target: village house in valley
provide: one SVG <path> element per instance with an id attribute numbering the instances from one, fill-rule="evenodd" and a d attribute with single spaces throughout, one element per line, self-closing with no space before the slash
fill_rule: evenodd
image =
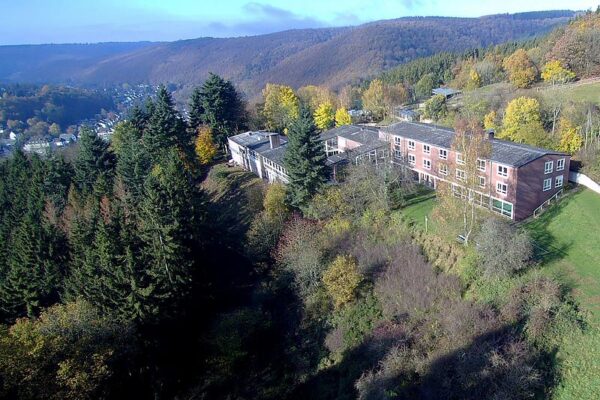
<path id="1" fill-rule="evenodd" d="M 325 131 L 321 135 L 325 151 L 328 157 L 327 162 L 332 171 L 332 180 L 335 180 L 338 169 L 346 163 L 368 161 L 376 164 L 391 162 L 401 168 L 410 168 L 414 173 L 415 180 L 436 189 L 442 181 L 450 184 L 457 197 L 470 198 L 479 205 L 513 220 L 522 220 L 534 214 L 539 207 L 561 194 L 569 175 L 570 155 L 498 139 L 490 131 L 486 136 L 491 148 L 491 155 L 485 159 L 477 159 L 478 190 L 467 191 L 460 184 L 466 174 L 461 154 L 454 151 L 452 145 L 455 134 L 453 130 L 432 125 L 413 122 L 400 122 L 386 127 L 378 128 L 349 125 Z M 229 147 L 234 163 L 270 182 L 288 182 L 287 174 L 283 162 L 287 141 L 284 136 L 269 132 L 247 132 L 229 138 Z"/>

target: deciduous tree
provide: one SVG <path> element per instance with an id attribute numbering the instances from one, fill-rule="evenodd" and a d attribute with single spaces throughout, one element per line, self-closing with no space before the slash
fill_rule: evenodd
<path id="1" fill-rule="evenodd" d="M 268 83 L 263 91 L 264 105 L 263 112 L 266 122 L 266 127 L 268 130 L 282 133 L 299 117 L 300 107 L 300 103 L 298 98 L 291 87 L 287 86 Z"/>
<path id="2" fill-rule="evenodd" d="M 340 307 L 354 299 L 356 291 L 362 280 L 362 277 L 358 271 L 357 262 L 352 256 L 337 256 L 328 268 L 323 275 L 323 282 L 336 308 Z"/>
<path id="3" fill-rule="evenodd" d="M 334 126 L 334 120 L 335 116 L 333 107 L 331 103 L 321 103 L 317 108 L 314 113 L 314 119 L 316 127 L 321 130 L 326 130 Z"/>
<path id="4" fill-rule="evenodd" d="M 217 148 L 213 140 L 213 136 L 211 128 L 207 126 L 198 128 L 198 134 L 195 141 L 195 151 L 201 165 L 207 165 L 213 160 L 217 153 Z"/>
<path id="5" fill-rule="evenodd" d="M 552 60 L 545 64 L 543 71 L 542 70 L 541 76 L 544 81 L 549 82 L 553 85 L 557 83 L 565 83 L 574 80 L 577 75 L 571 71 L 563 66 L 561 62 L 557 60 Z"/>
<path id="6" fill-rule="evenodd" d="M 346 109 L 344 108 L 339 108 L 336 110 L 335 117 L 335 126 L 337 127 L 346 125 L 350 125 L 352 123 L 352 119 L 350 115 Z"/>
<path id="7" fill-rule="evenodd" d="M 536 81 L 537 73 L 537 69 L 529 57 L 524 49 L 518 49 L 509 57 L 504 62 L 504 67 L 507 71 L 510 82 L 518 88 L 526 88 Z"/>

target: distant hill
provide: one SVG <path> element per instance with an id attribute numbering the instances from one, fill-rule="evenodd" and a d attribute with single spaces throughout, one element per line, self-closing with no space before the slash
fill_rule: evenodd
<path id="1" fill-rule="evenodd" d="M 352 27 L 293 30 L 258 36 L 233 38 L 204 38 L 164 43 L 138 43 L 71 45 L 0 46 L 0 81 L 39 83 L 66 83 L 88 85 L 106 85 L 122 83 L 147 83 L 170 82 L 187 86 L 202 82 L 211 71 L 233 80 L 249 97 L 256 96 L 267 81 L 288 84 L 296 87 L 309 84 L 322 84 L 335 88 L 354 80 L 376 74 L 405 62 L 442 51 L 460 51 L 543 34 L 566 22 L 576 14 L 571 11 L 551 11 L 516 14 L 493 15 L 475 18 L 414 17 L 380 21 Z"/>

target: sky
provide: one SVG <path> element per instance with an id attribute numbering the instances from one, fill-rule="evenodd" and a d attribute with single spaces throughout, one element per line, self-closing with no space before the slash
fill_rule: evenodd
<path id="1" fill-rule="evenodd" d="M 0 26 L 0 45 L 14 44 L 67 43 L 89 43 L 113 41 L 168 41 L 208 36 L 225 37 L 255 35 L 291 29 L 354 25 L 376 20 L 397 18 L 407 16 L 444 16 L 475 17 L 492 14 L 544 10 L 567 9 L 577 10 L 596 9 L 600 0 L 449 0 L 232 0 L 0 0 L 0 13 L 3 17 Z"/>

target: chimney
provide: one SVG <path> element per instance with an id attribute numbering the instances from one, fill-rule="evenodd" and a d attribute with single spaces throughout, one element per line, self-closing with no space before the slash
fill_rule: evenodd
<path id="1" fill-rule="evenodd" d="M 493 129 L 489 129 L 491 130 L 488 130 L 487 135 L 488 133 L 488 140 L 492 140 L 494 139 L 495 133 Z"/>
<path id="2" fill-rule="evenodd" d="M 280 136 L 278 133 L 274 133 L 269 135 L 270 148 L 272 149 L 276 148 L 280 146 Z"/>

